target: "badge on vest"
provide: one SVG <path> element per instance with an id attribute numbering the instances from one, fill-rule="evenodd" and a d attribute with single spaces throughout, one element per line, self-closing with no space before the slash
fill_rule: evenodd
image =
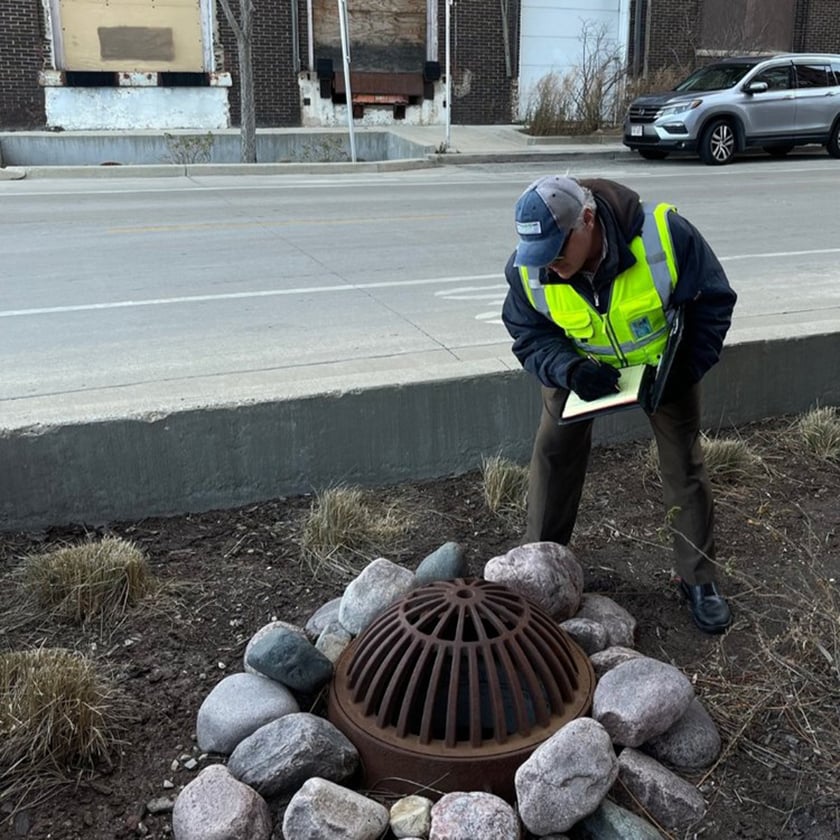
<path id="1" fill-rule="evenodd" d="M 629 327 L 635 339 L 642 339 L 652 334 L 653 332 L 653 328 L 647 315 L 629 322 Z"/>

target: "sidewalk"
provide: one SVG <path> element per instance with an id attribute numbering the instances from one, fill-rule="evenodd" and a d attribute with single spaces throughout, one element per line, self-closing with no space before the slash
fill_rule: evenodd
<path id="1" fill-rule="evenodd" d="M 272 161 L 254 164 L 220 162 L 200 163 L 161 163 L 164 132 L 0 132 L 0 148 L 8 165 L 0 170 L 0 179 L 90 177 L 175 177 L 193 174 L 210 175 L 258 174 L 266 175 L 331 171 L 336 172 L 369 171 L 393 171 L 427 166 L 554 159 L 583 156 L 612 159 L 633 153 L 622 144 L 618 132 L 582 137 L 530 137 L 518 125 L 450 126 L 448 145 L 445 126 L 391 125 L 380 128 L 356 128 L 357 162 L 272 162 L 295 156 L 288 150 L 317 143 L 324 136 L 347 138 L 347 127 L 262 129 L 257 132 L 264 156 Z M 224 144 L 228 152 L 239 139 L 238 129 L 213 132 L 219 145 Z M 82 147 L 87 148 L 89 161 L 77 163 Z M 143 157 L 154 162 L 132 163 L 122 162 Z M 130 147 L 133 154 L 119 153 L 116 149 Z M 20 163 L 33 157 L 38 164 Z M 27 148 L 34 150 L 27 159 Z"/>

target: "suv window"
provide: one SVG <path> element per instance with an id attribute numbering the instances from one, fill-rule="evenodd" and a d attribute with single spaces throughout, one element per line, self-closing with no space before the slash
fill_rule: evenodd
<path id="1" fill-rule="evenodd" d="M 721 90 L 731 88 L 750 70 L 754 67 L 756 63 L 731 63 L 710 65 L 699 69 L 673 89 L 680 92 Z"/>
<path id="2" fill-rule="evenodd" d="M 834 77 L 833 82 L 834 85 L 840 85 L 840 62 L 832 62 L 831 68 Z"/>
<path id="3" fill-rule="evenodd" d="M 751 82 L 766 82 L 769 90 L 774 90 L 789 89 L 793 87 L 792 78 L 792 74 L 790 65 L 784 65 L 765 69 L 752 78 Z"/>
<path id="4" fill-rule="evenodd" d="M 796 71 L 797 87 L 802 88 L 819 88 L 833 85 L 833 79 L 829 79 L 830 69 L 828 65 L 818 64 L 796 64 Z"/>

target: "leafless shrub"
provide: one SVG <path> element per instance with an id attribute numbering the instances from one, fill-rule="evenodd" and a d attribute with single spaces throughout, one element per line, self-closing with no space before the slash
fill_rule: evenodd
<path id="1" fill-rule="evenodd" d="M 812 795 L 836 802 L 840 794 L 840 719 L 837 714 L 837 698 L 840 688 L 840 598 L 818 535 L 812 533 L 809 545 L 789 538 L 785 532 L 774 528 L 772 521 L 751 519 L 752 527 L 764 527 L 784 546 L 792 567 L 800 573 L 787 585 L 773 576 L 761 579 L 742 573 L 735 565 L 727 571 L 742 593 L 734 597 L 736 622 L 732 631 L 752 634 L 753 642 L 748 660 L 733 661 L 723 643 L 696 665 L 695 681 L 703 700 L 726 736 L 726 749 L 706 775 L 711 775 L 733 750 L 740 750 L 767 767 L 783 766 L 818 780 Z"/>
<path id="2" fill-rule="evenodd" d="M 619 110 L 623 103 L 622 88 L 626 74 L 619 45 L 609 37 L 606 25 L 589 20 L 583 20 L 579 38 L 581 45 L 580 61 L 566 74 L 551 73 L 539 80 L 528 99 L 526 126 L 528 133 L 541 136 L 552 134 L 584 134 L 617 124 L 622 114 Z"/>
<path id="3" fill-rule="evenodd" d="M 325 567 L 345 576 L 358 574 L 360 561 L 365 562 L 380 554 L 397 552 L 403 539 L 413 526 L 413 516 L 402 504 L 395 503 L 386 507 L 378 506 L 372 496 L 357 488 L 339 486 L 317 493 L 303 526 L 301 542 L 304 555 L 316 575 Z"/>
<path id="4" fill-rule="evenodd" d="M 99 540 L 52 550 L 45 553 L 29 555 L 24 560 L 21 571 L 23 585 L 38 606 L 52 615 L 78 623 L 85 623 L 95 616 L 105 621 L 118 619 L 128 607 L 156 591 L 157 587 L 143 552 L 132 543 L 121 538 L 107 537 Z"/>

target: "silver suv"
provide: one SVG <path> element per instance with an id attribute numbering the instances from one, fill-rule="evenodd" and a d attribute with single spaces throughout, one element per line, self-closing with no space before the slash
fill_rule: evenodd
<path id="1" fill-rule="evenodd" d="M 761 147 L 771 155 L 782 157 L 797 145 L 818 144 L 825 145 L 829 155 L 840 159 L 840 55 L 818 54 L 782 54 L 773 56 L 728 58 L 696 70 L 672 91 L 641 96 L 633 101 L 624 122 L 624 144 L 648 159 L 663 159 L 672 151 L 696 152 L 707 165 L 721 165 L 730 162 L 736 153 L 750 147 Z"/>

